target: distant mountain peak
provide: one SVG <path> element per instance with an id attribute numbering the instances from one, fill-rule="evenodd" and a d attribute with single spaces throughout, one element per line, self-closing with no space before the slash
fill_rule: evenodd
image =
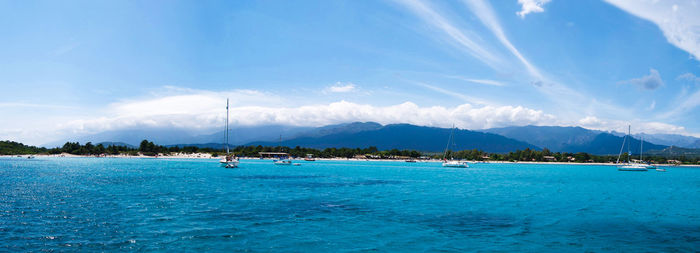
<path id="1" fill-rule="evenodd" d="M 528 143 L 557 152 L 585 152 L 593 154 L 618 154 L 623 137 L 610 133 L 596 130 L 592 130 L 577 126 L 573 127 L 555 126 L 526 126 L 524 127 L 510 127 L 487 129 L 482 131 L 501 135 Z M 666 146 L 653 144 L 645 141 L 645 149 L 649 150 L 654 149 L 661 149 Z M 632 139 L 632 145 L 637 145 L 631 149 L 638 153 L 640 140 Z"/>

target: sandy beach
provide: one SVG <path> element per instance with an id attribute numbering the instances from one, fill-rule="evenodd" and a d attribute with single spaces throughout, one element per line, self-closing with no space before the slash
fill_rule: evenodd
<path id="1" fill-rule="evenodd" d="M 109 155 L 101 156 L 75 155 L 67 153 L 60 154 L 54 154 L 48 155 L 46 154 L 32 155 L 37 158 L 46 157 L 88 158 L 130 158 L 153 159 L 209 159 L 216 160 L 221 159 L 221 156 L 215 157 L 208 153 L 176 153 L 172 155 L 147 156 L 143 155 L 134 156 L 130 155 Z M 516 164 L 543 165 L 578 165 L 615 166 L 619 165 L 614 163 L 583 163 L 561 162 L 546 162 L 524 161 L 513 162 L 511 161 L 467 161 L 470 163 L 475 163 Z M 318 161 L 352 161 L 360 162 L 364 161 L 377 162 L 400 162 L 406 160 L 395 159 L 368 159 L 346 158 L 314 158 Z M 671 164 L 652 164 L 656 166 L 685 167 L 700 167 L 700 165 L 686 164 L 677 165 Z M 416 160 L 417 163 L 441 163 L 443 160 L 435 159 L 429 160 Z M 30 155 L 2 155 L 1 157 L 21 157 L 25 158 Z M 259 157 L 240 157 L 240 159 L 249 160 L 259 160 Z M 296 161 L 304 161 L 304 158 L 290 159 Z M 267 158 L 263 160 L 275 160 Z"/>

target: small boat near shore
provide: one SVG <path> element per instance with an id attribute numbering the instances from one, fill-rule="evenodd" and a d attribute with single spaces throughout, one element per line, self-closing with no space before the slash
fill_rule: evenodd
<path id="1" fill-rule="evenodd" d="M 283 159 L 279 160 L 275 160 L 273 163 L 276 165 L 291 165 L 293 164 L 291 160 L 287 159 Z"/>
<path id="2" fill-rule="evenodd" d="M 304 161 L 316 161 L 316 160 L 313 156 L 313 154 L 307 154 L 305 158 L 304 157 Z"/>

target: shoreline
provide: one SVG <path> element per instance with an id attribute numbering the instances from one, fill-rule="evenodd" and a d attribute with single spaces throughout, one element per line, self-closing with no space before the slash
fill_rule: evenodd
<path id="1" fill-rule="evenodd" d="M 45 157 L 66 158 L 121 158 L 144 159 L 197 159 L 218 160 L 223 156 L 213 157 L 208 153 L 193 153 L 189 154 L 179 153 L 175 155 L 163 156 L 150 156 L 140 155 L 136 156 L 126 155 L 108 155 L 104 156 L 84 155 L 75 155 L 66 153 L 50 155 L 45 154 L 37 155 L 0 155 L 0 157 L 21 157 L 25 158 L 29 156 L 33 156 L 37 158 Z M 611 163 L 583 163 L 561 162 L 545 162 L 523 161 L 514 162 L 510 161 L 466 161 L 473 164 L 485 163 L 500 164 L 517 164 L 540 165 L 584 165 L 607 166 L 616 166 L 619 164 Z M 316 161 L 352 161 L 387 162 L 402 162 L 407 161 L 402 159 L 368 159 L 346 158 L 315 158 Z M 681 164 L 677 165 L 671 164 L 651 164 L 655 166 L 666 167 L 700 167 L 700 164 Z M 442 160 L 429 159 L 431 160 L 414 160 L 418 163 L 441 163 Z M 275 160 L 273 159 L 261 159 L 257 157 L 241 157 L 242 160 Z M 292 159 L 290 160 L 305 162 L 303 157 L 296 159 Z"/>

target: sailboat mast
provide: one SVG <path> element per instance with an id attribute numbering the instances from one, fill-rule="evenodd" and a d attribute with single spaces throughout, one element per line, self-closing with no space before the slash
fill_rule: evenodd
<path id="1" fill-rule="evenodd" d="M 643 141 L 644 143 L 643 135 L 641 135 L 640 151 L 640 161 L 643 161 Z"/>
<path id="2" fill-rule="evenodd" d="M 446 160 L 447 150 L 448 152 L 449 147 L 452 142 L 453 135 L 454 131 L 454 123 L 453 125 L 448 140 L 443 156 L 443 160 Z"/>
<path id="3" fill-rule="evenodd" d="M 616 163 L 619 163 L 620 161 L 621 155 L 623 151 L 627 138 L 627 135 L 625 135 L 625 137 L 623 139 L 623 143 L 619 152 L 619 153 Z"/>
<path id="4" fill-rule="evenodd" d="M 229 152 L 229 128 L 228 130 L 229 122 L 229 100 L 227 97 L 226 116 L 226 131 L 225 135 L 226 141 L 226 152 L 228 158 Z"/>
<path id="5" fill-rule="evenodd" d="M 628 145 L 628 163 L 630 163 L 631 151 L 631 145 Z M 631 125 L 628 125 L 628 136 L 630 136 L 630 144 L 632 143 L 631 136 Z"/>

